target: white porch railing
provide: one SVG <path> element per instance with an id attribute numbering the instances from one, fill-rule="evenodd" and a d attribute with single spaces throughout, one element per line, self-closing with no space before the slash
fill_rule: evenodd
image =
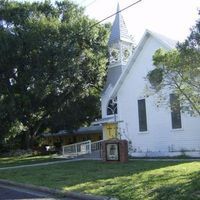
<path id="1" fill-rule="evenodd" d="M 92 142 L 91 145 L 91 151 L 93 152 L 94 151 L 98 151 L 102 150 L 102 142 L 105 140 L 98 140 L 100 141 Z"/>
<path id="2" fill-rule="evenodd" d="M 75 157 L 88 154 L 89 155 L 93 157 L 101 157 L 102 151 L 102 143 L 104 140 L 97 141 L 95 142 L 91 142 L 89 139 L 88 141 L 84 141 L 82 142 L 69 145 L 63 146 L 62 149 L 62 153 L 64 157 L 72 158 Z"/>
<path id="3" fill-rule="evenodd" d="M 70 157 L 76 157 L 80 155 L 87 154 L 91 153 L 91 141 L 89 140 L 87 141 L 82 142 L 69 145 L 63 146 L 62 148 L 62 152 L 63 156 Z"/>

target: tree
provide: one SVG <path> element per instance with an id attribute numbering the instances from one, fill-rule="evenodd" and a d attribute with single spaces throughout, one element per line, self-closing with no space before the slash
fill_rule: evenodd
<path id="1" fill-rule="evenodd" d="M 172 92 L 178 97 L 182 105 L 182 111 L 186 111 L 193 115 L 197 115 L 200 116 L 200 18 L 196 23 L 196 24 L 191 30 L 189 37 L 182 43 L 178 43 L 176 50 L 166 51 L 160 49 L 156 51 L 153 57 L 153 62 L 156 67 L 154 70 L 150 71 L 148 75 L 148 79 L 151 84 L 151 88 L 157 93 L 162 92 L 164 88 L 168 88 Z"/>
<path id="2" fill-rule="evenodd" d="M 91 26 L 97 22 L 84 15 L 83 9 L 74 4 L 69 1 L 57 2 L 53 6 L 49 1 L 29 3 L 24 3 L 13 1 L 1 0 L 0 3 L 0 101 L 0 123 L 6 125 L 1 133 L 5 137 L 15 136 L 21 134 L 22 143 L 29 147 L 29 141 L 40 132 L 47 130 L 56 131 L 60 129 L 74 129 L 79 127 L 80 125 L 87 124 L 99 114 L 99 96 L 102 86 L 105 74 L 107 47 L 108 30 L 102 25 Z"/>

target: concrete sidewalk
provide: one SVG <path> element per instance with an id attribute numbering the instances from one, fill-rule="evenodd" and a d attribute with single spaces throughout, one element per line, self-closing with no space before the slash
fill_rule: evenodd
<path id="1" fill-rule="evenodd" d="M 71 162 L 80 161 L 85 159 L 79 158 L 81 159 L 72 159 L 57 161 L 46 162 L 33 164 L 19 165 L 18 166 L 4 167 L 0 168 L 0 170 L 12 169 L 16 169 L 28 167 L 32 167 L 43 166 L 57 164 Z"/>

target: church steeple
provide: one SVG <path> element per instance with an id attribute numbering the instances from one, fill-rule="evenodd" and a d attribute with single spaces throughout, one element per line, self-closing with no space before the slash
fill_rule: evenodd
<path id="1" fill-rule="evenodd" d="M 115 19 L 113 23 L 111 32 L 108 44 L 109 52 L 109 64 L 108 68 L 106 84 L 105 83 L 104 92 L 108 87 L 109 86 L 114 87 L 121 74 L 126 67 L 126 65 L 132 53 L 133 47 L 133 43 L 132 39 L 128 33 L 128 31 L 123 18 L 120 11 L 119 5 L 118 3 L 117 9 L 117 13 L 115 17 Z"/>
<path id="2" fill-rule="evenodd" d="M 122 41 L 126 41 L 131 43 L 133 42 L 131 37 L 129 36 L 128 31 L 128 30 L 125 23 L 122 15 L 121 15 L 119 3 L 118 2 L 117 8 L 117 12 L 114 22 L 112 26 L 112 28 L 108 44 L 111 45 L 114 43 L 115 43 L 121 40 Z"/>
<path id="3" fill-rule="evenodd" d="M 128 31 L 122 15 L 121 14 L 119 5 L 118 3 L 117 9 L 117 13 L 115 17 L 115 19 L 113 23 L 111 32 L 108 44 L 109 48 L 110 56 L 110 67 L 114 65 L 121 65 L 125 66 L 132 52 L 133 44 L 132 38 L 131 37 L 128 33 Z"/>

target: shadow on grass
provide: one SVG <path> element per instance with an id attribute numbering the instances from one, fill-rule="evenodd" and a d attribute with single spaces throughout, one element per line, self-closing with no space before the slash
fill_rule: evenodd
<path id="1" fill-rule="evenodd" d="M 153 199 L 158 200 L 163 200 L 168 199 L 168 200 L 172 199 L 177 200 L 200 200 L 200 171 L 198 172 L 194 172 L 188 175 L 188 174 L 180 176 L 179 179 L 185 179 L 185 181 L 181 181 L 177 183 L 174 183 L 163 185 L 162 186 L 152 190 L 149 194 L 149 196 L 154 197 Z"/>
<path id="2" fill-rule="evenodd" d="M 105 163 L 98 161 L 80 161 L 76 162 L 66 163 L 39 167 L 26 168 L 13 170 L 6 170 L 0 174 L 0 178 L 3 178 L 15 181 L 54 188 L 69 191 L 76 191 L 98 195 L 113 196 L 117 197 L 121 200 L 153 199 L 157 200 L 168 199 L 183 199 L 178 197 L 189 196 L 190 190 L 196 198 L 198 195 L 198 190 L 195 189 L 199 183 L 198 178 L 200 180 L 198 166 L 200 170 L 200 163 L 196 162 L 184 162 L 162 161 L 133 161 L 123 164 L 115 164 Z M 183 189 L 183 194 L 179 192 Z M 179 196 L 174 196 L 177 192 Z M 191 166 L 195 166 L 193 170 Z M 180 185 L 180 191 L 178 189 Z"/>
<path id="3" fill-rule="evenodd" d="M 126 171 L 126 167 L 123 174 L 118 174 L 118 176 L 112 176 L 111 174 L 105 179 L 99 179 L 95 181 L 90 181 L 86 183 L 83 183 L 72 186 L 68 186 L 65 190 L 72 190 L 101 195 L 117 197 L 121 200 L 153 199 L 156 200 L 196 200 L 200 199 L 200 163 L 187 163 L 157 163 L 159 162 L 151 163 L 148 162 L 144 163 L 137 163 L 140 169 L 134 168 L 128 174 Z M 194 165 L 194 171 L 191 169 Z M 157 167 L 154 165 L 157 164 Z"/>
<path id="4" fill-rule="evenodd" d="M 67 176 L 69 175 L 71 177 L 76 177 L 77 179 L 70 183 L 69 181 L 68 187 L 69 186 L 90 181 L 94 181 L 103 179 L 110 179 L 118 177 L 122 177 L 131 176 L 135 174 L 140 174 L 146 171 L 152 170 L 156 170 L 162 168 L 173 166 L 184 163 L 184 162 L 162 161 L 164 162 L 160 161 L 159 162 L 155 161 L 150 162 L 146 161 L 131 161 L 127 163 L 121 164 L 123 163 L 117 163 L 113 164 L 109 163 L 104 163 L 100 161 L 79 161 L 81 162 L 63 164 L 63 166 L 66 165 L 67 167 L 66 171 L 70 172 Z M 76 171 L 76 173 L 75 174 L 72 172 Z"/>

